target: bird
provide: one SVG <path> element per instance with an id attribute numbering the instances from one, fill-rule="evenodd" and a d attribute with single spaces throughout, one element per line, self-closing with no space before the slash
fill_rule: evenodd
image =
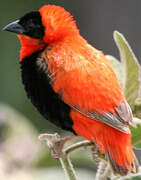
<path id="1" fill-rule="evenodd" d="M 114 174 L 124 176 L 131 172 L 132 173 L 138 173 L 138 162 L 133 151 L 132 147 L 130 126 L 135 126 L 131 109 L 123 93 L 114 71 L 110 63 L 105 56 L 103 52 L 97 49 L 91 45 L 82 37 L 74 19 L 72 15 L 61 6 L 47 4 L 43 6 L 38 10 L 29 12 L 17 20 L 4 27 L 4 30 L 16 33 L 21 43 L 20 58 L 20 63 L 22 82 L 24 86 L 27 96 L 43 117 L 62 129 L 67 130 L 88 140 L 96 144 L 100 153 L 104 154 L 110 164 Z"/>

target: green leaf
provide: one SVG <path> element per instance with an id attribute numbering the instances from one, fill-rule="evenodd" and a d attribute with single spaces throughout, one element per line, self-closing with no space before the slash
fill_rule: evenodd
<path id="1" fill-rule="evenodd" d="M 133 111 L 134 116 L 140 118 L 141 120 L 141 97 L 138 97 L 136 100 L 135 105 Z"/>
<path id="2" fill-rule="evenodd" d="M 122 64 L 118 61 L 120 60 L 117 60 L 114 56 L 110 55 L 106 55 L 106 58 L 110 61 L 111 65 L 112 66 L 117 77 L 121 85 L 122 86 L 123 86 L 122 73 Z"/>
<path id="3" fill-rule="evenodd" d="M 114 39 L 119 50 L 122 64 L 123 70 L 123 90 L 125 95 L 128 102 L 132 109 L 134 106 L 135 101 L 138 96 L 140 87 L 141 86 L 140 77 L 141 73 L 140 68 L 140 66 L 137 59 L 136 58 L 131 48 L 126 40 L 122 34 L 116 31 L 114 33 Z"/>
<path id="4" fill-rule="evenodd" d="M 132 128 L 131 126 L 132 136 L 132 141 L 134 146 L 140 148 L 141 148 L 141 119 L 135 118 L 136 117 L 133 118 L 135 123 L 136 123 L 137 128 Z"/>
<path id="5" fill-rule="evenodd" d="M 129 178 L 128 180 L 141 180 L 141 174 L 137 175 L 135 175 Z"/>

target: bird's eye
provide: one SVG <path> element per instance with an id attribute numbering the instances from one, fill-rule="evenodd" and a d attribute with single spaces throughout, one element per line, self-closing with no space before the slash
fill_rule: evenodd
<path id="1" fill-rule="evenodd" d="M 44 28 L 42 24 L 40 13 L 35 11 L 36 12 L 31 12 L 27 14 L 21 18 L 19 23 L 22 25 L 25 30 L 24 32 L 26 33 L 23 33 L 33 38 L 42 38 L 44 34 Z"/>

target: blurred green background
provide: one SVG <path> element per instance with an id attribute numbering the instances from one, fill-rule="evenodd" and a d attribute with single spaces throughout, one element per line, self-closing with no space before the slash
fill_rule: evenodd
<path id="1" fill-rule="evenodd" d="M 89 1 L 79 0 L 66 0 L 62 1 L 48 0 L 12 0 L 2 0 L 0 8 L 0 30 L 6 25 L 22 16 L 27 12 L 34 10 L 38 10 L 43 4 L 56 4 L 65 7 L 74 17 L 80 30 L 80 32 L 92 45 L 101 50 L 106 54 L 111 54 L 118 57 L 118 52 L 113 40 L 112 35 L 114 30 L 118 30 L 126 36 L 139 60 L 141 57 L 141 52 L 140 48 L 141 36 L 141 25 L 140 21 L 141 13 L 141 1 L 135 0 L 134 1 L 124 0 L 112 1 L 114 0 L 105 1 L 93 0 Z M 0 31 L 0 52 L 1 56 L 0 61 L 0 102 L 4 103 L 17 110 L 16 112 L 6 107 L 1 106 L 0 113 L 0 122 L 3 123 L 8 119 L 8 131 L 1 136 L 5 138 L 8 136 L 15 137 L 20 134 L 23 138 L 26 134 L 28 139 L 30 136 L 34 143 L 33 149 L 38 149 L 39 153 L 35 152 L 35 155 L 38 160 L 31 163 L 29 167 L 33 166 L 36 167 L 52 167 L 56 166 L 56 161 L 51 159 L 49 152 L 45 152 L 45 150 L 41 148 L 41 144 L 36 145 L 38 141 L 37 138 L 38 134 L 47 132 L 49 133 L 60 132 L 60 129 L 51 124 L 47 121 L 43 119 L 35 109 L 27 98 L 21 81 L 19 58 L 20 44 L 18 39 L 14 34 L 6 32 Z M 74 163 L 76 166 L 80 166 L 79 160 L 81 163 L 82 167 L 87 167 L 88 172 L 89 175 L 87 179 L 93 179 L 94 174 L 92 172 L 96 166 L 85 155 L 84 158 L 78 157 L 78 153 L 76 163 L 74 157 Z M 19 160 L 13 160 L 17 166 L 24 167 L 24 147 L 25 149 L 25 153 L 28 146 L 30 150 L 31 143 L 23 145 L 26 140 L 21 141 L 19 137 L 16 143 L 22 143 L 14 146 L 18 147 L 22 146 L 23 155 L 21 162 L 22 162 L 19 166 Z M 10 145 L 4 145 L 4 150 L 9 154 L 9 151 L 6 151 L 5 148 L 9 149 Z M 22 113 L 26 117 L 24 120 L 20 117 Z M 9 119 L 3 115 L 4 113 L 9 115 Z M 81 158 L 86 161 L 81 162 Z M 13 139 L 11 144 L 15 142 Z M 13 148 L 10 152 L 14 152 Z M 40 179 L 44 179 L 43 175 Z M 48 179 L 52 179 L 51 175 Z M 26 156 L 31 156 L 32 153 Z M 27 177 L 23 178 L 28 180 Z M 21 114 L 17 114 L 18 111 Z M 67 132 L 61 131 L 63 133 Z M 25 165 L 27 167 L 26 162 Z"/>

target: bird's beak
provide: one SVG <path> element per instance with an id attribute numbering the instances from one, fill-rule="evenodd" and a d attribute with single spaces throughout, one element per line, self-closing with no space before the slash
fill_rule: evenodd
<path id="1" fill-rule="evenodd" d="M 19 34 L 23 34 L 25 32 L 23 27 L 21 27 L 23 26 L 19 24 L 19 20 L 17 20 L 7 25 L 3 28 L 4 31 L 8 31 L 13 32 Z"/>

